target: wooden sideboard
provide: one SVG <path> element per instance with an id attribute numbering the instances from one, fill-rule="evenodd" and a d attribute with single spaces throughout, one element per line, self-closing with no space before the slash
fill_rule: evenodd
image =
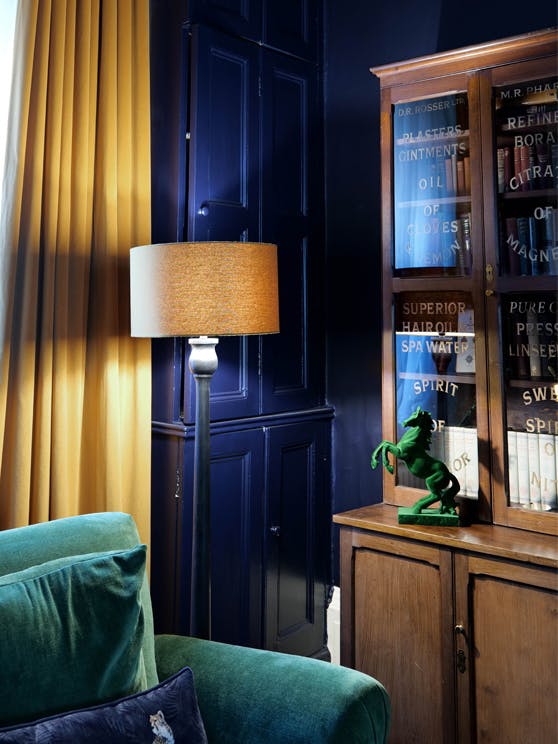
<path id="1" fill-rule="evenodd" d="M 374 676 L 386 686 L 392 702 L 391 744 L 444 744 L 480 742 L 518 744 L 558 742 L 558 546 L 555 537 L 487 524 L 456 528 L 397 524 L 397 508 L 384 503 L 335 515 L 334 520 L 341 527 L 341 663 Z"/>

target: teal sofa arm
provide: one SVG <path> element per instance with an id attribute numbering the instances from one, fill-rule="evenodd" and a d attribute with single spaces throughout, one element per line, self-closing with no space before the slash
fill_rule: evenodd
<path id="1" fill-rule="evenodd" d="M 186 665 L 193 670 L 199 704 L 210 744 L 382 744 L 387 741 L 390 711 L 388 695 L 382 685 L 372 678 L 357 671 L 308 658 L 230 645 L 183 636 L 161 635 L 154 638 L 159 679 L 163 680 Z"/>

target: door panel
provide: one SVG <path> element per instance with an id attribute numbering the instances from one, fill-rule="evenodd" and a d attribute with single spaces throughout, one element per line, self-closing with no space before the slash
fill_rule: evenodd
<path id="1" fill-rule="evenodd" d="M 315 82 L 315 70 L 312 65 L 268 51 L 263 57 L 263 130 L 264 176 L 262 198 L 262 239 L 278 244 L 281 334 L 263 338 L 263 377 L 262 400 L 265 413 L 319 405 L 319 383 L 320 335 L 321 320 L 317 293 L 310 293 L 309 281 L 320 275 L 316 252 L 318 235 L 310 215 L 316 212 L 319 195 L 312 174 L 317 167 L 319 142 L 316 133 L 317 92 Z"/>
<path id="2" fill-rule="evenodd" d="M 324 503 L 327 468 L 326 441 L 329 425 L 325 421 L 313 424 L 305 423 L 274 427 L 267 431 L 268 468 L 267 563 L 266 600 L 266 647 L 284 652 L 321 655 L 325 647 L 325 616 L 324 605 L 327 576 L 326 558 L 329 541 L 329 520 Z"/>
<path id="3" fill-rule="evenodd" d="M 556 741 L 558 734 L 558 717 L 556 711 L 556 672 L 558 668 L 558 596 L 556 592 L 556 575 L 551 571 L 529 571 L 529 575 L 524 577 L 527 570 L 480 560 L 469 560 L 470 572 L 468 602 L 471 609 L 472 647 L 471 659 L 475 682 L 474 714 L 469 717 L 476 722 L 476 741 L 480 744 L 491 742 L 507 742 L 511 744 L 537 744 L 544 741 Z M 537 581 L 541 586 L 527 584 L 524 579 Z"/>
<path id="4" fill-rule="evenodd" d="M 211 437 L 211 595 L 212 640 L 258 647 L 262 644 L 261 614 L 263 573 L 262 558 L 263 526 L 264 454 L 264 438 L 261 428 L 216 434 Z M 191 438 L 185 445 L 185 472 L 183 514 L 182 549 L 183 577 L 190 577 L 191 555 L 191 524 L 194 443 Z M 182 632 L 189 633 L 189 581 L 183 581 L 181 601 Z"/>
<path id="5" fill-rule="evenodd" d="M 188 240 L 258 240 L 259 166 L 258 86 L 259 58 L 259 47 L 203 27 L 194 27 L 192 34 L 192 52 L 190 106 L 190 126 L 189 221 Z"/>
<path id="6" fill-rule="evenodd" d="M 359 549 L 354 552 L 354 615 L 355 619 L 354 640 L 354 656 L 355 668 L 382 681 L 391 697 L 392 715 L 389 744 L 422 744 L 426 742 L 449 742 L 453 737 L 447 738 L 448 717 L 444 707 L 449 709 L 448 686 L 444 671 L 445 660 L 441 652 L 443 636 L 452 630 L 444 626 L 444 607 L 446 600 L 444 582 L 436 551 L 429 549 L 411 556 L 397 555 L 377 550 Z"/>

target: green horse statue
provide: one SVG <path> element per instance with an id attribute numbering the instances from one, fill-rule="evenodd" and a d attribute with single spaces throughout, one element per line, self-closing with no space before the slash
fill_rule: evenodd
<path id="1" fill-rule="evenodd" d="M 383 466 L 392 474 L 395 470 L 389 459 L 389 454 L 403 461 L 412 474 L 425 480 L 425 484 L 429 491 L 428 495 L 418 500 L 411 509 L 412 514 L 418 514 L 435 502 L 440 501 L 439 513 L 455 515 L 456 511 L 455 497 L 461 488 L 459 482 L 443 462 L 431 456 L 427 451 L 430 447 L 433 424 L 432 415 L 427 411 L 423 411 L 420 406 L 403 422 L 403 426 L 408 429 L 403 435 L 397 444 L 384 440 L 378 445 L 372 454 L 371 463 L 372 468 L 376 468 L 381 453 Z"/>

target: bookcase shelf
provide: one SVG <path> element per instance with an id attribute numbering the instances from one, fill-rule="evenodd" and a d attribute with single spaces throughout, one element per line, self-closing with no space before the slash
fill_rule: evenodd
<path id="1" fill-rule="evenodd" d="M 460 527 L 398 524 L 398 506 L 409 506 L 425 495 L 424 484 L 399 463 L 393 475 L 384 469 L 383 502 L 334 516 L 341 542 L 341 662 L 379 678 L 390 692 L 392 708 L 390 744 L 415 742 L 513 743 L 558 741 L 556 701 L 558 694 L 558 495 L 558 271 L 552 262 L 558 258 L 558 147 L 545 147 L 558 140 L 557 30 L 553 29 L 373 69 L 381 84 L 383 295 L 383 439 L 397 443 L 405 430 L 403 423 L 418 404 L 434 416 L 430 453 L 444 461 L 460 481 Z M 466 135 L 447 141 L 451 158 L 435 149 L 441 143 L 417 138 L 418 131 L 457 127 Z M 499 150 L 544 143 L 538 154 L 526 150 L 518 172 L 505 165 Z M 460 158 L 468 157 L 468 178 L 464 193 L 452 193 L 448 186 Z"/>
<path id="2" fill-rule="evenodd" d="M 535 189 L 525 192 L 518 192 L 520 191 L 499 193 L 498 197 L 506 201 L 509 200 L 520 200 L 543 199 L 551 199 L 556 200 L 558 193 L 556 189 Z"/>

